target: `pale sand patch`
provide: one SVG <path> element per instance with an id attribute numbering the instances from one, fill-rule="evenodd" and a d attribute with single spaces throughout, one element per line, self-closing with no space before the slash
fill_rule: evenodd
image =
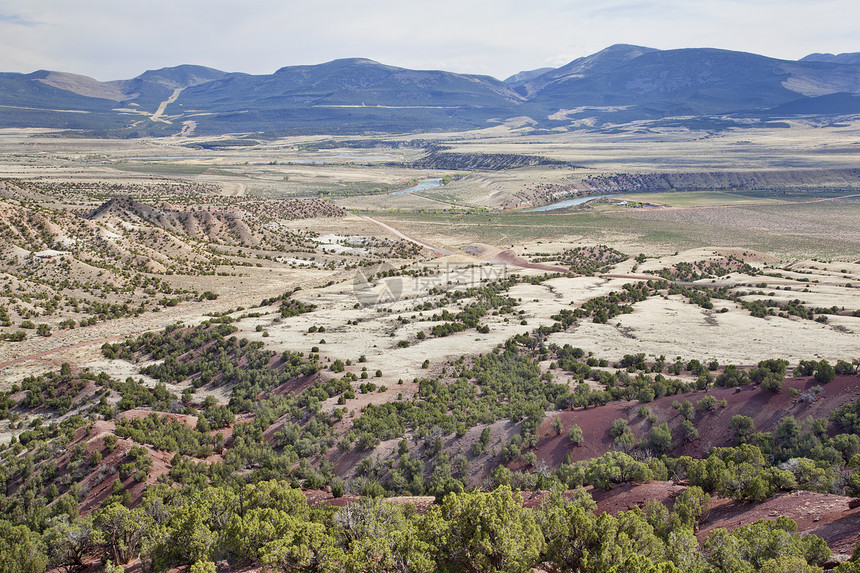
<path id="1" fill-rule="evenodd" d="M 670 359 L 679 356 L 685 359 L 715 358 L 722 363 L 753 364 L 768 358 L 783 358 L 794 364 L 803 359 L 824 358 L 832 362 L 838 359 L 850 359 L 858 354 L 857 334 L 840 332 L 829 326 L 806 320 L 771 317 L 763 319 L 753 317 L 733 304 L 715 300 L 715 311 L 725 306 L 731 309 L 728 313 L 716 313 L 685 302 L 675 296 L 667 300 L 655 298 L 635 304 L 633 314 L 622 315 L 603 325 L 585 321 L 572 331 L 550 335 L 549 341 L 561 345 L 566 343 L 594 351 L 598 356 L 616 360 L 627 354 L 643 352 L 650 356 L 663 355 Z"/>

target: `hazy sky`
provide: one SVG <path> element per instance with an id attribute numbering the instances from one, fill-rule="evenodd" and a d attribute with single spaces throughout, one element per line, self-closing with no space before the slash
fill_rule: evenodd
<path id="1" fill-rule="evenodd" d="M 132 78 L 148 69 L 191 63 L 232 71 L 265 74 L 287 65 L 314 64 L 345 57 L 363 57 L 402 67 L 486 74 L 502 79 L 518 71 L 547 66 L 558 66 L 616 43 L 637 44 L 656 48 L 713 47 L 752 52 L 792 60 L 813 52 L 860 52 L 860 0 L 320 0 L 316 2 L 285 0 L 0 0 L 0 71 L 28 72 L 45 69 L 73 72 L 105 80 Z"/>

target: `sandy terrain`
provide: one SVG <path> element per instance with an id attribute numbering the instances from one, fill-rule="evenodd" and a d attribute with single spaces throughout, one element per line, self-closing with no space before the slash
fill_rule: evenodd
<path id="1" fill-rule="evenodd" d="M 841 321 L 855 328 L 846 332 L 837 331 L 831 326 L 793 318 L 785 319 L 774 317 L 763 319 L 753 318 L 742 310 L 724 314 L 704 310 L 672 296 L 669 300 L 653 299 L 635 305 L 635 313 L 618 317 L 606 326 L 585 322 L 572 331 L 551 336 L 550 341 L 562 345 L 566 343 L 587 348 L 602 348 L 603 355 L 617 359 L 625 354 L 644 352 L 650 356 L 715 358 L 722 363 L 753 364 L 766 358 L 781 357 L 795 363 L 801 359 L 824 358 L 833 361 L 854 356 L 858 351 L 857 334 L 860 330 L 859 320 L 846 318 Z M 717 302 L 714 309 L 735 308 L 734 304 L 722 304 Z"/>

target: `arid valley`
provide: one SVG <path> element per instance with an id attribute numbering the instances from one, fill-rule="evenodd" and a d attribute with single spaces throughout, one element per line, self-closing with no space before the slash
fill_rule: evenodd
<path id="1" fill-rule="evenodd" d="M 0 435 L 5 514 L 59 535 L 82 520 L 123 531 L 135 544 L 97 538 L 53 565 L 88 571 L 104 567 L 98 547 L 127 570 L 217 569 L 432 571 L 421 559 L 403 566 L 407 549 L 389 540 L 384 548 L 318 545 L 308 540 L 302 555 L 272 540 L 312 535 L 295 524 L 256 542 L 245 519 L 264 509 L 348 529 L 349 507 L 377 516 L 381 497 L 403 507 L 396 529 L 415 536 L 415 552 L 431 543 L 411 529 L 454 516 L 457 496 L 517 491 L 539 519 L 563 519 L 551 511 L 611 515 L 634 549 L 624 571 L 759 570 L 768 558 L 773 571 L 846 569 L 860 533 L 860 123 L 856 117 L 833 122 L 795 118 L 784 125 L 716 128 L 638 121 L 597 129 L 545 131 L 524 120 L 510 120 L 481 129 L 403 135 L 177 136 L 122 139 L 76 137 L 50 129 L 0 129 L 0 336 Z M 784 535 L 791 549 L 735 568 L 714 558 L 729 532 L 742 536 Z M 557 548 L 528 563 L 468 570 L 610 571 L 608 554 L 588 563 Z M 207 496 L 205 517 L 182 514 L 199 495 Z M 301 495 L 302 502 L 263 490 L 277 484 Z M 121 518 L 149 524 L 139 530 L 107 521 Z M 795 522 L 762 532 L 778 516 Z M 638 558 L 677 567 L 656 570 Z M 234 516 L 219 525 L 219 510 Z"/>

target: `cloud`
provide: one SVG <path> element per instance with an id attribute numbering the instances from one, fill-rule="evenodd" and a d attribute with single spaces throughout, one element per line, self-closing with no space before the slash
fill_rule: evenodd
<path id="1" fill-rule="evenodd" d="M 589 16 L 598 17 L 623 17 L 628 18 L 632 16 L 653 16 L 655 13 L 667 11 L 667 7 L 660 2 L 640 1 L 623 1 L 619 2 L 604 2 L 598 5 L 588 7 L 586 12 Z"/>
<path id="2" fill-rule="evenodd" d="M 19 14 L 4 14 L 0 13 L 0 22 L 14 25 L 19 26 L 32 27 L 37 26 L 41 24 L 40 22 L 34 21 Z"/>
<path id="3" fill-rule="evenodd" d="M 860 21 L 860 3 L 855 0 L 820 0 L 814 3 L 798 0 L 611 0 L 544 0 L 534 3 L 511 0 L 329 0 L 323 4 L 294 0 L 249 0 L 240 6 L 233 0 L 150 0 L 146 2 L 27 0 L 26 14 L 12 6 L 17 0 L 0 0 L 0 71 L 31 71 L 42 67 L 84 74 L 104 80 L 130 78 L 148 69 L 187 63 L 258 74 L 270 73 L 283 66 L 319 63 L 342 57 L 367 57 L 392 66 L 487 74 L 501 79 L 522 70 L 565 63 L 619 42 L 659 48 L 712 47 L 753 52 L 794 60 L 808 53 L 857 51 L 856 21 Z"/>

